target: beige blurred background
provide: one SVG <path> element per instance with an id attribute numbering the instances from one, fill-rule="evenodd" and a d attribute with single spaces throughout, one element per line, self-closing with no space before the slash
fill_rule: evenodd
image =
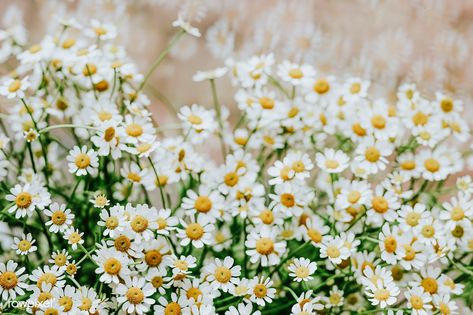
<path id="1" fill-rule="evenodd" d="M 1 28 L 16 22 L 24 24 L 28 32 L 28 43 L 33 44 L 41 39 L 45 34 L 58 31 L 53 16 L 72 17 L 85 25 L 93 18 L 116 24 L 119 31 L 117 41 L 122 44 L 143 73 L 162 49 L 175 31 L 170 24 L 180 13 L 200 29 L 203 36 L 199 39 L 187 36 L 179 43 L 170 56 L 154 74 L 148 92 L 161 113 L 156 114 L 161 117 L 170 113 L 163 105 L 163 95 L 177 108 L 182 104 L 210 102 L 209 88 L 204 83 L 192 83 L 191 76 L 198 70 L 213 68 L 223 64 L 226 58 L 242 58 L 258 53 L 275 52 L 278 59 L 288 58 L 313 64 L 324 73 L 342 75 L 358 75 L 376 81 L 374 89 L 381 94 L 392 96 L 394 90 L 399 83 L 409 81 L 415 82 L 424 93 L 431 94 L 439 88 L 465 99 L 467 106 L 473 94 L 473 0 L 402 0 L 398 1 L 360 0 L 329 1 L 323 0 L 135 0 L 72 0 L 68 1 L 52 0 L 1 0 L 0 11 L 3 15 Z M 219 89 L 224 103 L 232 107 L 233 99 L 229 82 L 222 82 Z"/>

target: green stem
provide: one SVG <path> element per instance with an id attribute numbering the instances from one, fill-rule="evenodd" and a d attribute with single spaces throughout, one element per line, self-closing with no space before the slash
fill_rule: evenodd
<path id="1" fill-rule="evenodd" d="M 218 100 L 218 98 L 216 88 L 215 79 L 210 79 L 211 88 L 214 107 L 216 111 L 218 124 L 220 129 L 218 135 L 220 139 L 221 145 L 221 149 L 223 157 L 223 161 L 225 161 L 226 155 L 226 149 L 224 140 L 223 136 L 224 132 L 224 127 L 221 114 L 221 106 Z"/>

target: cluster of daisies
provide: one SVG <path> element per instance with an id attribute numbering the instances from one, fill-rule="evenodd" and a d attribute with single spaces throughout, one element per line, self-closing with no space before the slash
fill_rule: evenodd
<path id="1" fill-rule="evenodd" d="M 145 92 L 148 77 L 184 33 L 199 37 L 199 31 L 182 19 L 176 21 L 177 34 L 145 75 L 140 74 L 121 47 L 114 45 L 115 27 L 95 21 L 83 26 L 72 20 L 62 22 L 60 32 L 18 52 L 16 69 L 1 81 L 0 93 L 7 105 L 0 115 L 0 172 L 1 224 L 0 296 L 2 312 L 45 315 L 74 314 L 252 315 L 277 314 L 305 315 L 320 314 L 464 314 L 471 312 L 473 229 L 473 178 L 454 175 L 468 168 L 471 140 L 461 101 L 439 92 L 434 99 L 425 98 L 412 83 L 399 86 L 396 101 L 370 97 L 370 81 L 352 77 L 342 80 L 320 72 L 309 65 L 284 61 L 277 64 L 273 55 L 255 56 L 243 61 L 228 60 L 225 67 L 197 73 L 193 79 L 211 92 L 213 104 L 181 106 L 174 125 L 158 125 L 153 119 Z M 217 82 L 228 74 L 236 90 L 235 101 L 242 114 L 230 124 L 230 110 L 219 102 Z M 25 309 L 13 307 L 11 301 L 27 301 Z M 221 151 L 223 158 L 209 155 L 212 148 Z"/>

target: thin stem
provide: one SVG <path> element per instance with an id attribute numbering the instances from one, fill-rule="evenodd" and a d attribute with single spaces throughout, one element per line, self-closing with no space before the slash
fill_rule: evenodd
<path id="1" fill-rule="evenodd" d="M 226 149 L 224 139 L 223 137 L 224 127 L 222 119 L 220 102 L 219 104 L 217 93 L 215 81 L 214 79 L 210 79 L 211 88 L 212 92 L 212 96 L 215 110 L 216 110 L 218 125 L 219 123 L 219 130 L 220 128 L 218 135 L 220 139 L 221 145 L 221 149 L 223 157 L 223 161 L 225 161 L 226 153 Z"/>
<path id="2" fill-rule="evenodd" d="M 174 46 L 178 41 L 185 33 L 184 29 L 180 29 L 171 40 L 167 47 L 162 51 L 158 57 L 154 62 L 148 71 L 145 75 L 143 80 L 140 85 L 137 92 L 141 91 L 144 87 L 149 79 L 151 75 L 154 71 L 156 69 L 169 53 Z"/>
<path id="3" fill-rule="evenodd" d="M 161 200 L 163 208 L 166 208 L 166 204 L 163 190 L 162 186 L 160 182 L 159 176 L 157 172 L 153 162 L 151 158 L 149 156 L 148 159 L 149 160 L 153 170 L 155 174 L 158 185 L 158 186 L 160 193 Z"/>
<path id="4" fill-rule="evenodd" d="M 40 130 L 39 131 L 40 134 L 46 133 L 50 131 L 55 129 L 66 128 L 80 128 L 89 129 L 97 131 L 100 129 L 91 126 L 87 126 L 72 124 L 57 124 L 59 125 L 54 125 L 44 128 Z"/>

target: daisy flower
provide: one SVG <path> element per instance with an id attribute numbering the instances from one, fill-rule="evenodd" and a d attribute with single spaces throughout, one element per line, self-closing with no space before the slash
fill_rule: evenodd
<path id="1" fill-rule="evenodd" d="M 86 29 L 84 33 L 88 36 L 92 38 L 97 38 L 101 40 L 107 40 L 115 38 L 117 36 L 117 32 L 116 27 L 112 24 L 100 22 L 100 21 L 93 19 L 91 22 L 90 28 Z"/>
<path id="2" fill-rule="evenodd" d="M 384 221 L 393 222 L 397 217 L 397 211 L 400 207 L 400 203 L 396 195 L 390 191 L 385 190 L 381 185 L 378 185 L 371 199 L 371 203 L 370 208 L 367 212 L 367 222 L 375 225 L 376 226 L 381 226 Z"/>
<path id="3" fill-rule="evenodd" d="M 91 140 L 96 147 L 99 148 L 97 152 L 99 156 L 106 156 L 111 155 L 113 159 L 117 159 L 121 157 L 123 151 L 127 149 L 126 141 L 127 139 L 127 135 L 123 127 L 119 125 L 120 120 L 109 120 L 102 123 L 98 126 L 99 130 L 96 135 L 92 136 Z"/>
<path id="4" fill-rule="evenodd" d="M 220 289 L 224 292 L 228 292 L 228 291 L 233 289 L 237 278 L 240 276 L 241 272 L 240 273 L 241 267 L 239 266 L 233 266 L 234 262 L 233 258 L 227 256 L 223 261 L 217 258 L 216 257 L 215 262 L 210 264 L 205 267 L 205 272 L 209 274 L 206 280 L 210 283 L 214 290 Z"/>
<path id="5" fill-rule="evenodd" d="M 381 258 L 389 264 L 393 265 L 396 264 L 398 258 L 396 253 L 398 244 L 398 240 L 397 239 L 400 235 L 398 226 L 393 226 L 392 229 L 388 223 L 385 223 L 382 228 L 382 230 L 379 234 L 379 245 L 381 252 Z"/>
<path id="6" fill-rule="evenodd" d="M 154 310 L 155 314 L 181 314 L 184 308 L 187 307 L 188 301 L 185 295 L 178 296 L 176 293 L 172 292 L 169 301 L 166 297 L 162 296 L 158 298 L 158 305 L 154 306 Z"/>
<path id="7" fill-rule="evenodd" d="M 465 193 L 459 193 L 456 197 L 452 197 L 451 202 L 444 202 L 442 205 L 445 210 L 440 212 L 440 219 L 446 222 L 445 229 L 452 230 L 459 225 L 463 227 L 461 228 L 468 229 L 472 226 L 471 220 L 473 217 L 473 201 L 471 198 L 471 196 Z"/>
<path id="8" fill-rule="evenodd" d="M 432 181 L 437 181 L 445 179 L 449 175 L 450 171 L 450 162 L 447 157 L 444 151 L 441 148 L 433 151 L 429 150 L 423 150 L 417 155 L 417 159 L 416 163 L 419 165 L 420 169 L 421 175 L 425 180 Z"/>
<path id="9" fill-rule="evenodd" d="M 219 217 L 219 212 L 223 204 L 223 198 L 218 191 L 212 190 L 208 187 L 201 185 L 197 193 L 192 190 L 187 190 L 187 196 L 183 198 L 181 208 L 185 209 L 188 216 L 192 216 L 196 214 L 200 216 L 206 217 L 210 222 L 215 222 L 216 218 Z"/>
<path id="10" fill-rule="evenodd" d="M 280 255 L 285 252 L 286 248 L 286 241 L 276 241 L 277 230 L 266 225 L 257 230 L 252 230 L 245 241 L 245 246 L 249 249 L 245 252 L 249 256 L 252 263 L 256 263 L 260 261 L 263 267 L 268 266 L 277 265 L 280 261 Z"/>
<path id="11" fill-rule="evenodd" d="M 416 203 L 413 207 L 409 205 L 402 205 L 400 211 L 398 211 L 399 216 L 397 220 L 398 220 L 400 224 L 400 228 L 405 231 L 412 230 L 419 230 L 421 220 L 427 219 L 431 214 L 427 210 L 425 205 L 421 203 Z"/>
<path id="12" fill-rule="evenodd" d="M 74 146 L 67 157 L 68 164 L 69 168 L 69 172 L 75 174 L 76 176 L 80 176 L 90 174 L 93 176 L 97 173 L 97 168 L 99 164 L 97 154 L 93 149 L 88 149 L 85 145 L 80 148 L 78 146 Z"/>
<path id="13" fill-rule="evenodd" d="M 202 142 L 209 134 L 216 130 L 217 124 L 215 117 L 215 110 L 208 110 L 201 106 L 196 104 L 190 106 L 182 106 L 178 114 L 178 118 L 183 122 L 185 130 L 189 130 L 190 133 L 189 136 L 193 143 L 198 144 Z"/>
<path id="14" fill-rule="evenodd" d="M 205 216 L 199 215 L 196 220 L 192 218 L 191 222 L 187 223 L 183 220 L 181 220 L 181 224 L 184 228 L 177 228 L 177 238 L 181 239 L 180 244 L 184 246 L 191 244 L 197 248 L 201 248 L 205 245 L 210 245 L 213 241 L 212 236 L 212 232 L 215 228 L 213 224 L 209 222 L 209 219 Z"/>
<path id="15" fill-rule="evenodd" d="M 291 62 L 287 60 L 278 65 L 278 69 L 277 74 L 283 81 L 288 82 L 294 86 L 300 85 L 311 79 L 315 76 L 315 70 L 312 66 L 305 64 L 299 65 Z"/>
<path id="16" fill-rule="evenodd" d="M 356 149 L 355 161 L 359 162 L 359 166 L 365 169 L 369 174 L 373 174 L 386 169 L 386 166 L 388 162 L 387 158 L 393 151 L 393 147 L 388 141 L 382 140 L 375 140 L 372 136 L 362 140 Z"/>
<path id="17" fill-rule="evenodd" d="M 366 98 L 368 89 L 370 85 L 369 81 L 358 78 L 352 77 L 354 78 L 349 78 L 343 85 L 341 89 L 345 99 L 349 102 L 354 102 L 364 98 Z"/>
<path id="18" fill-rule="evenodd" d="M 100 275 L 99 281 L 106 283 L 113 283 L 118 284 L 120 281 L 120 279 L 124 279 L 130 274 L 130 270 L 128 268 L 130 262 L 128 257 L 124 254 L 113 249 L 107 248 L 106 247 L 97 249 L 93 258 L 98 265 L 95 272 Z"/>
<path id="19" fill-rule="evenodd" d="M 240 303 L 236 306 L 230 306 L 228 310 L 226 311 L 224 315 L 246 315 L 250 314 L 255 315 L 261 315 L 261 313 L 259 310 L 253 311 L 253 304 L 251 303 L 246 303 L 246 305 L 244 302 Z"/>
<path id="20" fill-rule="evenodd" d="M 56 251 L 52 253 L 51 258 L 49 261 L 49 262 L 54 264 L 59 267 L 62 267 L 66 265 L 71 257 L 66 250 L 66 249 L 61 250 L 63 251 Z"/>
<path id="21" fill-rule="evenodd" d="M 178 27 L 185 31 L 186 33 L 191 35 L 195 37 L 200 37 L 201 35 L 200 31 L 195 27 L 190 24 L 190 22 L 184 20 L 182 16 L 178 16 L 178 19 L 173 22 L 172 25 L 174 27 Z"/>
<path id="22" fill-rule="evenodd" d="M 96 208 L 102 209 L 105 207 L 110 205 L 110 200 L 107 199 L 106 195 L 99 192 L 98 192 L 94 194 L 94 198 L 89 200 L 94 206 Z"/>
<path id="23" fill-rule="evenodd" d="M 142 314 L 146 313 L 155 302 L 156 301 L 150 297 L 152 296 L 156 290 L 151 283 L 147 283 L 145 279 L 141 277 L 126 277 L 124 280 L 124 284 L 120 283 L 118 285 L 116 291 L 118 295 L 117 302 L 121 305 L 121 309 L 125 309 L 127 313 L 131 313 Z"/>
<path id="24" fill-rule="evenodd" d="M 31 233 L 25 234 L 23 233 L 21 237 L 22 238 L 14 237 L 14 243 L 11 248 L 16 251 L 17 255 L 26 255 L 30 253 L 37 251 L 37 247 L 33 245 L 36 241 L 32 237 Z"/>
<path id="25" fill-rule="evenodd" d="M 302 214 L 305 208 L 313 199 L 315 194 L 310 188 L 302 184 L 298 184 L 284 183 L 275 186 L 275 194 L 270 194 L 269 196 L 272 200 L 270 206 L 275 212 L 279 212 L 283 213 L 288 217 L 294 215 L 298 216 Z"/>
<path id="26" fill-rule="evenodd" d="M 163 235 L 169 235 L 171 231 L 175 230 L 180 220 L 176 217 L 171 215 L 172 212 L 171 209 L 160 209 L 157 213 L 157 233 Z"/>
<path id="27" fill-rule="evenodd" d="M 30 281 L 34 282 L 38 288 L 42 288 L 43 284 L 47 284 L 51 285 L 55 287 L 62 287 L 65 285 L 65 281 L 64 268 L 59 267 L 55 265 L 49 266 L 46 265 L 42 267 L 39 267 L 32 271 L 31 275 L 29 277 Z"/>
<path id="28" fill-rule="evenodd" d="M 264 306 L 268 303 L 271 303 L 273 298 L 275 297 L 276 289 L 271 287 L 273 283 L 270 278 L 267 278 L 255 276 L 249 283 L 250 291 L 251 293 L 250 300 L 260 306 Z"/>
<path id="29" fill-rule="evenodd" d="M 420 275 L 416 273 L 412 273 L 413 280 L 408 283 L 412 287 L 422 287 L 424 291 L 432 295 L 437 294 L 440 286 L 439 278 L 441 274 L 441 269 L 430 266 L 426 266 L 420 270 Z"/>
<path id="30" fill-rule="evenodd" d="M 21 185 L 17 184 L 12 188 L 10 190 L 10 194 L 6 195 L 5 199 L 13 204 L 8 210 L 9 213 L 15 213 L 15 218 L 21 218 L 27 216 L 31 216 L 34 210 L 38 209 L 42 210 L 45 207 L 50 204 L 50 194 L 44 189 L 40 189 L 29 184 Z"/>
<path id="31" fill-rule="evenodd" d="M 195 82 L 199 82 L 207 80 L 216 79 L 222 77 L 227 73 L 228 69 L 225 67 L 220 67 L 211 70 L 205 71 L 198 71 L 193 75 L 192 80 Z"/>
<path id="32" fill-rule="evenodd" d="M 304 258 L 300 257 L 302 258 L 297 258 L 293 260 L 291 264 L 289 265 L 288 270 L 290 271 L 289 276 L 293 277 L 295 282 L 308 281 L 313 279 L 312 275 L 317 269 L 317 264 L 314 262 L 312 262 L 308 259 Z"/>
<path id="33" fill-rule="evenodd" d="M 154 236 L 154 231 L 156 230 L 158 225 L 157 220 L 157 209 L 153 207 L 150 207 L 146 204 L 139 204 L 134 207 L 129 203 L 128 203 L 125 208 L 131 230 L 134 235 L 135 242 L 139 243 L 144 240 L 145 241 L 152 239 Z"/>
<path id="34" fill-rule="evenodd" d="M 28 276 L 27 274 L 23 274 L 25 270 L 25 266 L 17 269 L 18 265 L 19 264 L 9 259 L 6 263 L 0 261 L 0 295 L 3 301 L 11 300 L 15 300 L 19 296 L 23 296 L 27 293 L 25 291 L 29 286 L 26 282 Z"/>
<path id="35" fill-rule="evenodd" d="M 82 237 L 84 234 L 84 232 L 80 232 L 79 229 L 76 229 L 72 227 L 68 228 L 64 231 L 64 239 L 66 239 L 73 250 L 77 250 L 78 246 L 84 244 L 84 240 Z"/>
<path id="36" fill-rule="evenodd" d="M 50 220 L 46 222 L 46 225 L 49 226 L 49 231 L 54 233 L 63 232 L 71 225 L 73 221 L 75 216 L 70 209 L 66 209 L 66 204 L 59 205 L 56 201 L 49 206 L 49 209 L 44 210 L 44 214 L 50 218 Z"/>
<path id="37" fill-rule="evenodd" d="M 24 98 L 25 96 L 25 91 L 29 88 L 30 84 L 28 77 L 26 77 L 22 79 L 17 79 L 11 78 L 5 81 L 0 87 L 0 94 L 10 99 L 17 97 L 20 98 Z"/>
<path id="38" fill-rule="evenodd" d="M 115 205 L 108 210 L 102 209 L 100 213 L 100 220 L 96 223 L 100 226 L 105 227 L 103 234 L 105 236 L 110 235 L 111 238 L 115 237 L 124 230 L 126 223 L 124 216 L 124 207 L 120 205 Z"/>
<path id="39" fill-rule="evenodd" d="M 165 295 L 166 291 L 165 285 L 164 278 L 166 274 L 166 271 L 157 268 L 153 268 L 148 270 L 145 277 L 147 281 L 149 281 L 152 285 L 161 295 Z"/>
<path id="40" fill-rule="evenodd" d="M 429 303 L 432 301 L 432 297 L 428 293 L 424 291 L 422 287 L 414 287 L 416 288 L 411 288 L 404 292 L 404 294 L 407 300 L 407 306 L 411 311 L 413 315 L 427 315 L 431 313 L 432 305 Z"/>
<path id="41" fill-rule="evenodd" d="M 459 314 L 458 310 L 458 306 L 456 302 L 455 301 L 451 299 L 450 295 L 446 294 L 444 295 L 434 295 L 433 298 L 433 303 L 435 307 L 439 312 L 442 315 L 452 315 Z"/>
<path id="42" fill-rule="evenodd" d="M 349 163 L 349 157 L 344 153 L 340 150 L 336 151 L 332 149 L 325 149 L 323 154 L 318 152 L 316 155 L 316 162 L 319 168 L 320 168 L 326 172 L 331 173 L 340 173 L 348 167 Z"/>
<path id="43" fill-rule="evenodd" d="M 333 264 L 338 265 L 344 260 L 350 257 L 350 251 L 346 246 L 345 248 L 344 240 L 338 236 L 336 237 L 328 236 L 323 239 L 320 245 L 320 257 L 323 258 L 329 257 L 328 258 Z"/>
<path id="44" fill-rule="evenodd" d="M 344 293 L 343 291 L 338 289 L 338 286 L 334 285 L 332 288 L 329 292 L 329 296 L 324 298 L 326 307 L 330 308 L 333 307 L 342 306 L 344 302 Z"/>
<path id="45" fill-rule="evenodd" d="M 327 234 L 329 233 L 330 229 L 328 226 L 324 225 L 322 220 L 317 217 L 313 217 L 308 219 L 302 227 L 303 233 L 303 237 L 306 241 L 310 241 L 315 246 L 319 246 L 324 239 Z"/>

